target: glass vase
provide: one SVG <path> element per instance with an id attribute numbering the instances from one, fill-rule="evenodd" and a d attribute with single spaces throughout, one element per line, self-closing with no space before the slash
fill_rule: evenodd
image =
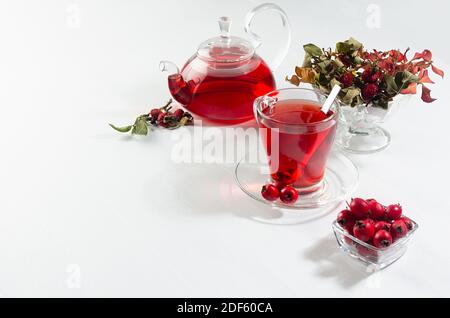
<path id="1" fill-rule="evenodd" d="M 345 105 L 340 105 L 340 112 L 338 130 L 336 138 L 336 144 L 344 150 L 351 153 L 366 154 L 377 152 L 382 150 L 389 146 L 391 139 L 390 133 L 378 125 L 384 122 L 388 118 L 392 116 L 398 109 L 400 104 L 409 99 L 409 96 L 401 95 L 394 98 L 388 105 L 387 109 L 375 106 L 372 103 L 359 105 L 353 107 Z"/>

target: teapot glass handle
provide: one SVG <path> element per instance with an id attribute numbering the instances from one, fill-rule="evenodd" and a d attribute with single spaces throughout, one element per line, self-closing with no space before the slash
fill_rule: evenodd
<path id="1" fill-rule="evenodd" d="M 245 32 L 249 34 L 254 40 L 255 49 L 262 45 L 262 40 L 260 36 L 252 31 L 251 26 L 253 20 L 257 14 L 264 11 L 271 10 L 276 11 L 280 15 L 284 29 L 287 34 L 287 38 L 286 43 L 282 47 L 274 59 L 272 63 L 272 70 L 276 70 L 282 62 L 286 56 L 289 50 L 291 42 L 291 29 L 289 21 L 287 15 L 284 10 L 277 5 L 272 3 L 265 3 L 256 7 L 247 13 L 245 20 Z"/>

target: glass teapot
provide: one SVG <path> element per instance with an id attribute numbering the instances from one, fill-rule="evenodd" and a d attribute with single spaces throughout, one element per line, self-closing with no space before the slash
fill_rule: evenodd
<path id="1" fill-rule="evenodd" d="M 254 52 L 262 43 L 260 37 L 251 30 L 252 21 L 257 13 L 268 10 L 276 11 L 281 17 L 283 27 L 287 35 L 287 41 L 274 59 L 272 69 L 276 68 L 282 62 L 288 51 L 291 39 L 291 32 L 289 22 L 286 14 L 278 5 L 268 3 L 260 5 L 249 12 L 246 17 L 245 30 L 254 40 L 254 44 L 244 39 L 230 35 L 231 18 L 221 16 L 219 23 L 221 34 L 202 43 L 195 54 L 188 60 L 180 72 L 178 68 L 174 63 L 163 60 L 160 64 L 161 71 L 168 72 L 168 86 L 173 98 L 181 104 L 189 111 L 203 118 L 213 122 L 230 125 L 245 122 L 253 119 L 253 103 L 256 98 L 276 89 L 276 84 L 271 70 L 264 60 Z"/>

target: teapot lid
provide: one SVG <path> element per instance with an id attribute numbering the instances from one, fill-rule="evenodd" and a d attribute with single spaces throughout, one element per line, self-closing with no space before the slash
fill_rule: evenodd
<path id="1" fill-rule="evenodd" d="M 231 18 L 227 17 L 221 17 L 219 20 L 219 24 L 221 31 L 221 35 L 210 39 L 202 43 L 199 47 L 197 53 L 200 57 L 208 61 L 220 62 L 225 63 L 244 61 L 250 58 L 254 55 L 255 50 L 252 44 L 248 41 L 242 38 L 230 35 Z"/>

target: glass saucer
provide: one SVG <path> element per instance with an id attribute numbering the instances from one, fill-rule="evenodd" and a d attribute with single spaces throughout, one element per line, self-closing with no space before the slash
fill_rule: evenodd
<path id="1" fill-rule="evenodd" d="M 339 203 L 349 197 L 355 190 L 358 182 L 359 176 L 358 170 L 354 163 L 345 155 L 335 150 L 333 150 L 329 157 L 323 182 L 322 188 L 311 194 L 300 195 L 296 203 L 292 204 L 286 204 L 278 200 L 274 202 L 268 201 L 263 198 L 261 194 L 261 189 L 264 184 L 271 182 L 268 165 L 265 163 L 256 163 L 249 160 L 251 157 L 248 153 L 237 165 L 235 169 L 235 177 L 238 185 L 242 191 L 252 198 L 258 201 L 271 206 L 274 208 L 304 210 L 315 209 Z"/>

